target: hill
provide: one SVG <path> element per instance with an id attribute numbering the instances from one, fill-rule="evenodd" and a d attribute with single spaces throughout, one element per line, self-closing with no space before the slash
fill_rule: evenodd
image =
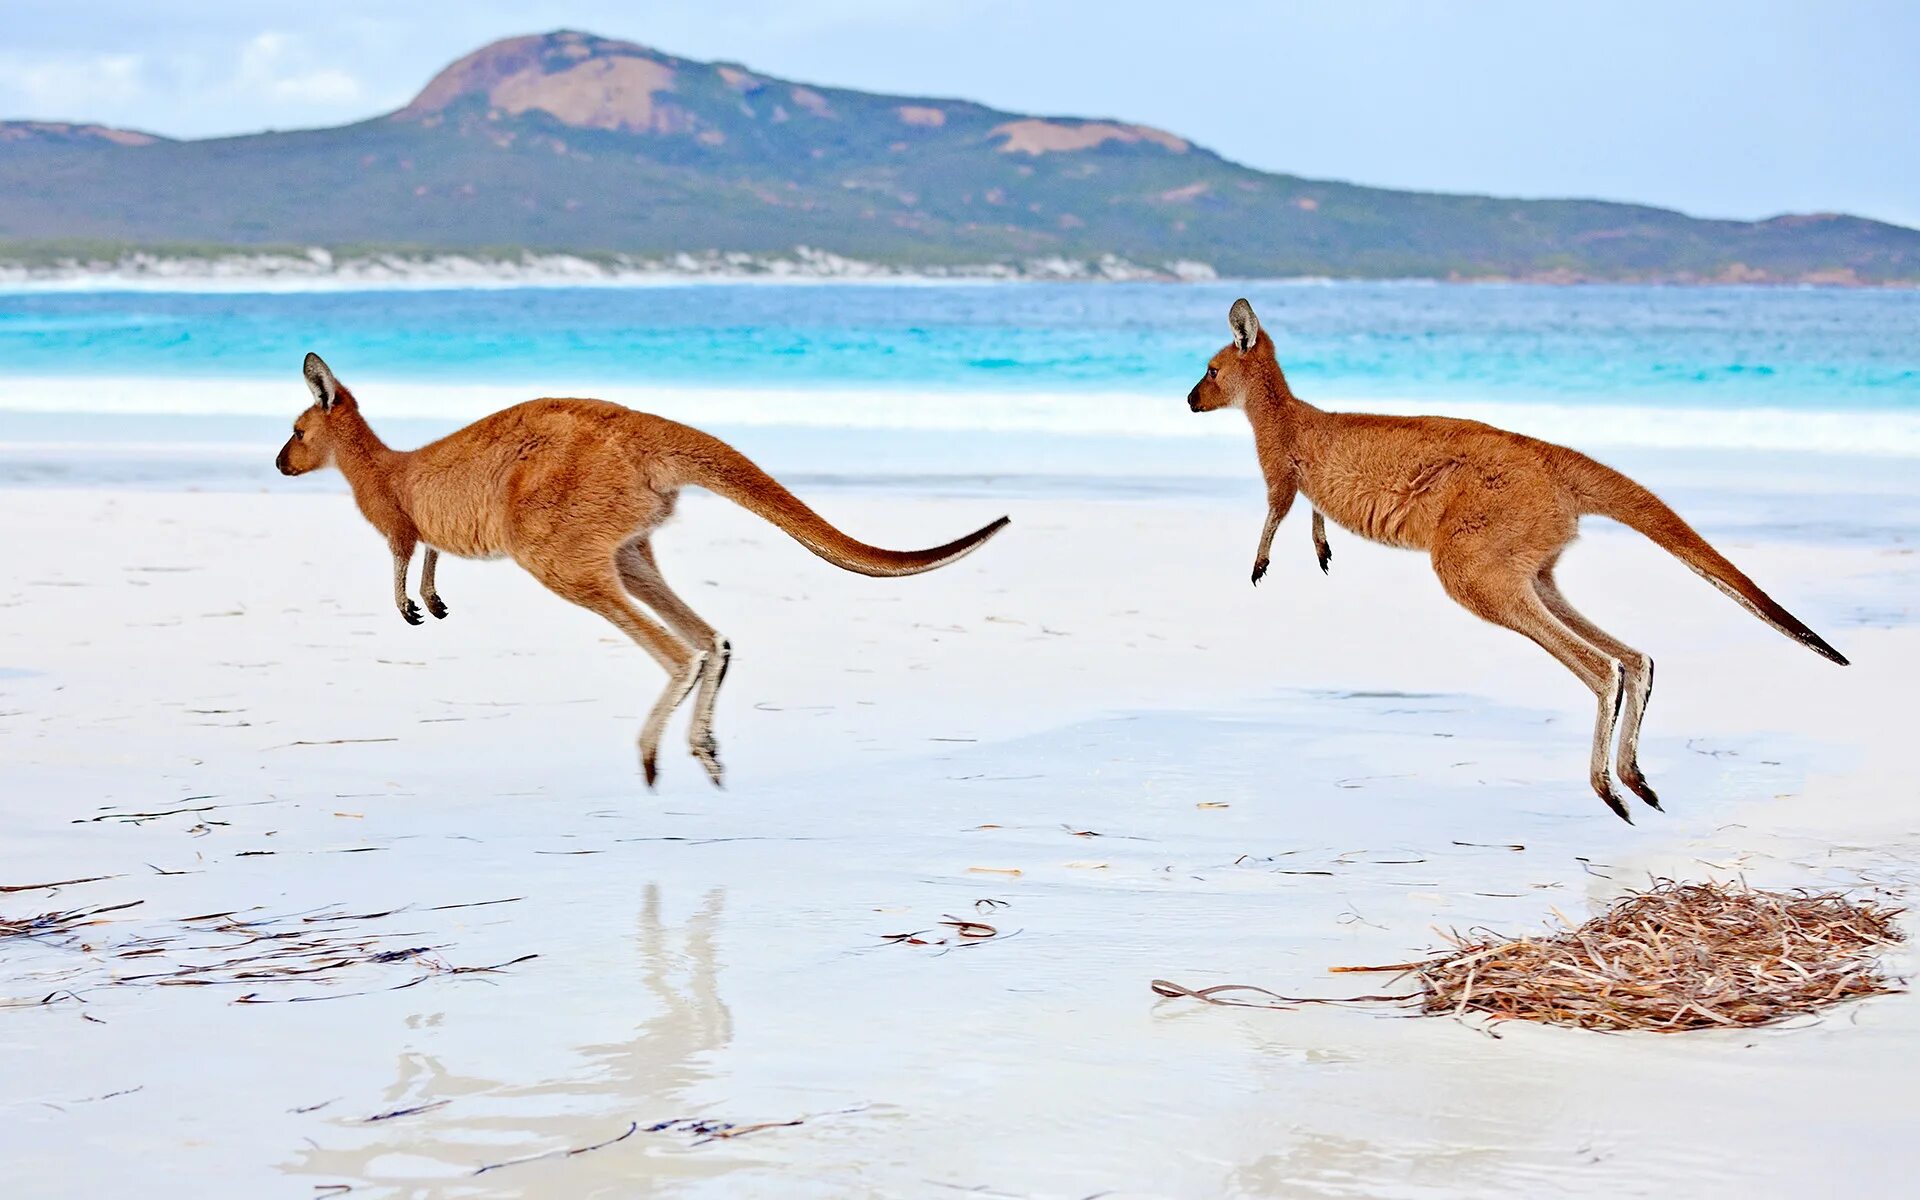
<path id="1" fill-rule="evenodd" d="M 850 259 L 916 269 L 1119 262 L 1162 274 L 1860 283 L 1920 282 L 1920 231 L 1838 214 L 1788 216 L 1757 222 L 1702 220 L 1659 208 L 1588 200 L 1529 201 L 1397 191 L 1262 172 L 1229 161 L 1174 133 L 1117 120 L 1027 116 L 959 100 L 880 95 L 781 80 L 737 64 L 695 62 L 622 41 L 565 31 L 494 42 L 446 68 L 398 112 L 339 128 L 180 141 L 93 126 L 37 122 L 0 123 L 0 259 L 29 262 L 110 257 L 136 247 L 205 255 L 225 248 L 328 247 L 336 256 L 375 249 L 510 255 L 529 250 L 660 260 L 687 253 L 791 258 L 797 245 Z"/>

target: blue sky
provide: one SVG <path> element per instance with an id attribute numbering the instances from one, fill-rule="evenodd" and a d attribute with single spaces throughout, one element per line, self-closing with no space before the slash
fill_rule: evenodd
<path id="1" fill-rule="evenodd" d="M 966 97 L 1016 111 L 1124 117 L 1165 127 L 1256 167 L 1388 186 L 1526 196 L 1586 196 L 1652 202 L 1707 216 L 1758 217 L 1789 211 L 1848 211 L 1920 227 L 1920 5 L 1890 0 L 1619 1 L 1579 5 L 1500 0 L 1174 3 L 1131 0 L 703 0 L 410 3 L 359 0 L 8 0 L 0 6 L 0 116 L 96 120 L 185 137 L 339 123 L 396 108 L 444 63 L 496 37 L 568 26 L 642 42 L 688 57 L 733 59 L 778 76 L 871 90 Z"/>

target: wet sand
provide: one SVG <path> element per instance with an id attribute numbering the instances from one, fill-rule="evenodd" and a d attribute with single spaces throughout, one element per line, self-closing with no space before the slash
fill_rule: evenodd
<path id="1" fill-rule="evenodd" d="M 0 586 L 0 887 L 106 875 L 109 880 L 0 895 L 0 917 L 140 901 L 65 940 L 0 941 L 0 1157 L 10 1195 L 568 1195 L 1782 1195 L 1891 1192 L 1920 1170 L 1920 1098 L 1905 1076 L 1920 1042 L 1920 999 L 1896 994 L 1793 1028 L 1657 1038 L 1418 1018 L 1386 1006 L 1254 1012 L 1155 998 L 1151 978 L 1339 997 L 1392 984 L 1326 968 L 1415 958 L 1449 928 L 1537 929 L 1557 909 L 1576 921 L 1653 874 L 1911 891 L 1920 872 L 1920 815 L 1903 728 L 1919 660 L 1914 529 L 1832 538 L 1854 514 L 1800 495 L 1809 535 L 1734 533 L 1722 548 L 1856 662 L 1842 671 L 1771 632 L 1634 535 L 1596 523 L 1562 570 L 1572 600 L 1661 664 L 1642 757 L 1669 810 L 1623 826 L 1584 787 L 1590 701 L 1544 653 L 1455 609 L 1420 558 L 1335 536 L 1331 577 L 1314 567 L 1304 506 L 1282 530 L 1268 581 L 1246 584 L 1259 509 L 1217 500 L 920 499 L 830 491 L 820 507 L 858 536 L 898 546 L 936 543 L 1011 508 L 1013 528 L 956 568 L 899 582 L 844 576 L 724 502 L 691 494 L 657 547 L 667 576 L 737 647 L 717 726 L 730 787 L 712 790 L 673 729 L 657 794 L 641 787 L 631 738 L 661 680 L 644 655 L 507 564 L 442 564 L 449 620 L 408 628 L 388 604 L 386 552 L 340 495 L 20 490 L 2 493 L 9 563 Z M 516 965 L 456 975 L 409 954 L 286 978 L 171 986 L 126 976 L 209 964 L 226 944 L 182 919 L 232 911 L 276 934 L 329 914 L 390 952 L 428 948 L 446 966 Z M 143 962 L 111 952 L 140 936 L 175 938 Z M 1000 936 L 964 943 L 944 917 L 989 922 Z M 799 1120 L 732 1138 L 716 1129 Z"/>

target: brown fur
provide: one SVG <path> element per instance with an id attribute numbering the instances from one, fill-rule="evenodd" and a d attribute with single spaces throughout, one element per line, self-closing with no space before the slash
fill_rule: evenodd
<path id="1" fill-rule="evenodd" d="M 1545 648 L 1595 693 L 1599 705 L 1589 779 L 1596 793 L 1623 819 L 1631 819 L 1611 784 L 1606 763 L 1617 721 L 1622 725 L 1615 767 L 1621 781 L 1649 805 L 1659 806 L 1636 761 L 1640 726 L 1652 682 L 1652 660 L 1599 629 L 1566 603 L 1552 574 L 1582 515 L 1609 516 L 1644 534 L 1773 627 L 1842 666 L 1848 660 L 1770 597 L 1644 486 L 1576 451 L 1480 423 L 1440 417 L 1402 417 L 1324 412 L 1294 396 L 1277 361 L 1273 343 L 1243 298 L 1228 316 L 1235 340 L 1217 353 L 1187 399 L 1193 412 L 1241 407 L 1252 425 L 1270 504 L 1252 572 L 1256 585 L 1267 568 L 1272 537 L 1298 494 L 1305 494 L 1315 509 L 1315 540 L 1323 570 L 1328 556 L 1320 515 L 1355 533 L 1389 545 L 1426 551 L 1447 594 L 1477 616 L 1520 633 Z"/>
<path id="2" fill-rule="evenodd" d="M 730 656 L 730 645 L 671 591 L 655 564 L 648 538 L 669 516 L 682 486 L 703 486 L 759 514 L 837 567 L 872 576 L 907 576 L 946 565 L 977 548 L 1008 523 L 1005 517 L 946 545 L 923 551 L 891 551 L 861 543 L 834 527 L 728 444 L 691 427 L 595 399 L 537 399 L 503 410 L 415 451 L 391 450 L 368 427 L 353 396 L 315 354 L 303 368 L 316 402 L 300 415 L 275 464 L 287 476 L 336 465 L 348 479 L 358 509 L 387 540 L 394 563 L 395 604 L 408 623 L 421 623 L 420 611 L 406 595 L 407 570 L 416 547 L 427 545 L 420 590 L 435 618 L 448 614 L 434 581 L 439 553 L 466 558 L 511 558 L 557 595 L 604 616 L 646 650 L 668 672 L 669 682 L 642 728 L 639 745 L 647 783 L 656 780 L 658 739 L 675 706 L 698 688 L 689 744 L 717 785 L 723 775 L 711 729 L 712 708 Z"/>

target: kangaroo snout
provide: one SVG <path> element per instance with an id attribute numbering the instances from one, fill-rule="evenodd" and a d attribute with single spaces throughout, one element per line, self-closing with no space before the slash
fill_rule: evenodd
<path id="1" fill-rule="evenodd" d="M 1199 387 L 1197 384 L 1189 393 L 1187 400 L 1190 411 L 1197 412 L 1202 411 L 1199 395 Z"/>

